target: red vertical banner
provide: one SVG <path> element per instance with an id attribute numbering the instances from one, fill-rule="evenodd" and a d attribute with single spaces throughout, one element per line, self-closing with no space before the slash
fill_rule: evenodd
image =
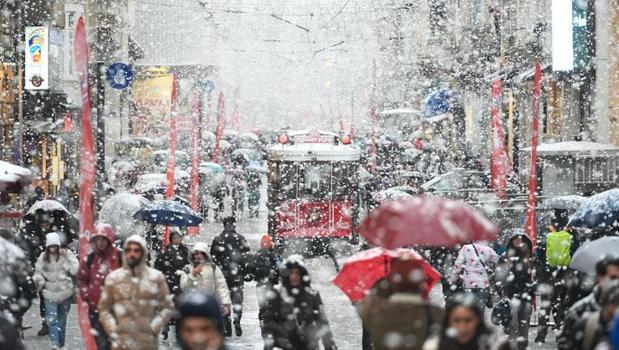
<path id="1" fill-rule="evenodd" d="M 537 148 L 539 136 L 539 105 L 540 101 L 541 67 L 537 62 L 535 66 L 534 83 L 533 104 L 532 127 L 532 140 L 531 145 L 530 168 L 527 193 L 527 202 L 526 213 L 525 232 L 532 242 L 534 247 L 536 245 L 537 231 L 536 213 L 537 187 Z"/>
<path id="2" fill-rule="evenodd" d="M 189 199 L 191 208 L 198 213 L 200 204 L 199 195 L 200 178 L 199 167 L 201 159 L 201 130 L 202 126 L 200 124 L 201 104 L 200 95 L 196 91 L 192 95 L 192 161 L 190 185 L 190 197 Z M 199 235 L 199 226 L 188 228 L 188 233 L 191 235 Z"/>
<path id="3" fill-rule="evenodd" d="M 216 137 L 215 144 L 213 154 L 213 162 L 218 163 L 219 161 L 220 143 L 225 125 L 225 98 L 223 92 L 220 92 L 218 99 L 217 112 L 217 116 Z"/>
<path id="4" fill-rule="evenodd" d="M 371 133 L 371 170 L 374 175 L 376 173 L 377 163 L 377 150 L 376 127 L 377 122 L 376 118 L 376 114 L 374 108 L 370 108 L 371 128 L 372 126 Z"/>
<path id="5" fill-rule="evenodd" d="M 79 78 L 82 107 L 82 141 L 80 153 L 80 176 L 79 229 L 79 254 L 80 262 L 84 262 L 90 248 L 89 242 L 91 233 L 94 232 L 94 191 L 96 175 L 94 143 L 94 135 L 91 123 L 91 104 L 88 73 L 88 65 L 89 53 L 85 23 L 81 16 L 76 24 L 74 46 L 74 58 L 75 68 Z M 80 328 L 87 349 L 96 350 L 96 345 L 92 336 L 88 313 L 88 304 L 82 300 L 78 292 L 78 309 Z"/>
<path id="6" fill-rule="evenodd" d="M 176 123 L 177 101 L 178 97 L 178 82 L 176 74 L 173 74 L 173 79 L 171 99 L 171 112 L 170 121 L 169 144 L 168 154 L 167 175 L 167 182 L 166 199 L 170 200 L 174 200 L 175 170 L 176 140 L 177 136 Z M 164 239 L 164 247 L 168 245 L 170 232 L 169 227 L 166 227 Z"/>
<path id="7" fill-rule="evenodd" d="M 205 128 L 208 129 L 211 118 L 212 110 L 212 92 L 209 92 L 207 95 L 207 104 L 206 121 L 203 123 Z"/>
<path id="8" fill-rule="evenodd" d="M 496 79 L 492 84 L 491 123 L 492 144 L 491 153 L 491 162 L 490 166 L 491 174 L 491 185 L 498 197 L 502 199 L 506 198 L 507 176 L 512 172 L 510 162 L 506 151 L 504 127 L 501 114 L 502 104 L 502 84 L 500 79 Z"/>

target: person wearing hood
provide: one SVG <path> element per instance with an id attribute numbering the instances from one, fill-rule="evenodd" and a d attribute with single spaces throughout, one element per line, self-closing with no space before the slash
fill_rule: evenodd
<path id="1" fill-rule="evenodd" d="M 472 294 L 467 294 L 457 293 L 448 303 L 446 309 L 442 327 L 438 336 L 435 336 L 426 341 L 422 349 L 427 350 L 510 350 L 511 346 L 507 338 L 485 322 L 483 315 L 484 307 L 480 306 L 476 296 Z"/>
<path id="2" fill-rule="evenodd" d="M 516 349 L 527 349 L 528 343 L 529 324 L 532 311 L 532 301 L 534 297 L 533 285 L 534 263 L 533 246 L 531 241 L 524 232 L 517 232 L 508 240 L 506 251 L 500 258 L 495 272 L 497 288 L 500 290 L 503 297 L 509 299 L 512 310 L 511 312 L 513 316 L 510 323 L 505 330 Z"/>
<path id="3" fill-rule="evenodd" d="M 182 350 L 225 350 L 225 338 L 223 332 L 223 321 L 219 301 L 213 296 L 195 290 L 178 296 L 176 310 L 178 342 Z"/>
<path id="4" fill-rule="evenodd" d="M 60 237 L 57 233 L 53 232 L 46 235 L 45 251 L 39 257 L 35 265 L 35 271 L 33 279 L 39 290 L 43 294 L 45 305 L 45 320 L 49 331 L 49 335 L 53 349 L 63 348 L 65 341 L 65 336 L 67 316 L 73 300 L 75 286 L 73 281 L 78 271 L 78 260 L 70 250 L 61 247 Z"/>
<path id="5" fill-rule="evenodd" d="M 121 266 L 122 258 L 119 250 L 117 250 L 113 243 L 116 239 L 111 225 L 107 224 L 98 224 L 90 240 L 93 249 L 80 264 L 77 276 L 77 282 L 81 298 L 88 303 L 89 313 L 89 319 L 91 327 L 95 332 L 95 341 L 99 350 L 106 350 L 110 348 L 109 339 L 99 319 L 98 305 L 106 276 L 111 272 L 117 269 Z"/>
<path id="6" fill-rule="evenodd" d="M 406 259 L 393 259 L 390 274 L 376 283 L 371 294 L 364 299 L 358 306 L 358 313 L 369 332 L 374 350 L 420 350 L 428 338 L 433 334 L 438 332 L 443 315 L 443 309 L 433 304 L 428 300 L 429 289 L 426 280 L 427 278 L 419 261 Z M 393 333 L 400 337 L 392 337 Z M 401 341 L 408 338 L 406 342 Z"/>
<path id="7" fill-rule="evenodd" d="M 576 344 L 581 341 L 582 335 L 582 330 L 580 327 L 584 321 L 589 318 L 601 309 L 601 301 L 602 291 L 601 286 L 609 281 L 619 280 L 619 255 L 609 255 L 601 258 L 596 264 L 595 287 L 591 293 L 571 306 L 567 313 L 562 326 L 556 340 L 558 349 L 561 350 L 570 350 L 576 348 Z"/>
<path id="8" fill-rule="evenodd" d="M 186 266 L 179 271 L 180 285 L 180 289 L 184 292 L 197 291 L 211 295 L 216 295 L 222 307 L 222 313 L 224 317 L 230 314 L 231 301 L 229 291 L 223 274 L 210 258 L 208 253 L 209 251 L 207 244 L 203 242 L 197 242 L 192 249 L 191 259 L 192 263 Z"/>
<path id="9" fill-rule="evenodd" d="M 293 254 L 284 263 L 280 273 L 280 284 L 269 291 L 266 305 L 264 309 L 264 319 L 265 349 L 302 350 L 318 350 L 321 339 L 325 350 L 333 350 L 337 349 L 333 339 L 320 294 L 310 286 L 310 277 L 301 257 Z"/>
<path id="10" fill-rule="evenodd" d="M 158 335 L 165 325 L 167 325 L 173 314 L 173 304 L 172 297 L 169 292 L 165 277 L 161 272 L 148 266 L 147 259 L 148 254 L 146 241 L 140 235 L 133 235 L 125 240 L 123 251 L 123 263 L 121 268 L 113 271 L 106 277 L 98 307 L 101 322 L 111 341 L 113 350 L 149 350 L 158 348 Z"/>
<path id="11" fill-rule="evenodd" d="M 236 231 L 236 219 L 233 216 L 224 218 L 223 223 L 224 229 L 222 233 L 214 238 L 211 246 L 210 255 L 213 261 L 223 271 L 233 304 L 234 324 L 235 333 L 239 338 L 242 334 L 241 321 L 244 296 L 244 267 L 250 249 L 246 239 Z M 232 336 L 232 321 L 230 316 L 224 316 L 224 327 L 226 336 Z"/>

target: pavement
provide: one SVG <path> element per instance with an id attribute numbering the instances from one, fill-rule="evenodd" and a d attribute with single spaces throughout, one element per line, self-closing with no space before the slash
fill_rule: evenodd
<path id="1" fill-rule="evenodd" d="M 352 350 L 361 349 L 361 323 L 352 305 L 345 295 L 329 281 L 337 274 L 332 261 L 326 258 L 314 258 L 307 261 L 308 268 L 311 274 L 313 287 L 318 290 L 321 294 L 334 336 L 335 341 L 339 349 L 346 350 Z M 232 350 L 264 349 L 258 323 L 258 310 L 254 283 L 246 283 L 245 288 L 245 297 L 242 324 L 243 336 L 229 338 L 226 345 Z M 238 225 L 238 231 L 246 236 L 254 252 L 258 248 L 260 237 L 267 231 L 265 197 L 263 192 L 263 201 L 258 219 L 242 219 Z M 25 331 L 24 340 L 27 349 L 39 350 L 52 348 L 47 337 L 37 337 L 36 333 L 40 328 L 38 301 L 25 316 L 24 325 L 34 327 Z M 68 319 L 65 349 L 85 349 L 79 330 L 76 305 L 72 305 Z M 221 231 L 221 223 L 206 222 L 202 225 L 200 235 L 186 238 L 185 243 L 192 243 L 198 241 L 204 241 L 210 244 L 214 236 Z M 553 330 L 550 330 L 545 344 L 531 344 L 530 349 L 556 349 Z M 432 301 L 440 305 L 444 304 L 440 284 L 432 290 L 430 297 Z M 172 331 L 170 340 L 160 342 L 160 349 L 176 349 Z M 531 327 L 528 339 L 533 340 L 536 334 L 536 327 Z M 342 260 L 346 258 L 342 256 L 337 259 Z"/>

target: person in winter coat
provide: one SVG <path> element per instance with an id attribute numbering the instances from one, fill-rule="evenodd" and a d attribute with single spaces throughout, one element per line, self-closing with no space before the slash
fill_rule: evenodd
<path id="1" fill-rule="evenodd" d="M 442 327 L 439 335 L 431 338 L 424 343 L 423 350 L 510 350 L 511 346 L 507 338 L 484 322 L 483 313 L 484 308 L 480 307 L 477 299 L 474 295 L 458 293 L 449 302 L 446 309 Z"/>
<path id="2" fill-rule="evenodd" d="M 222 271 L 229 289 L 233 305 L 235 335 L 240 337 L 242 334 L 241 321 L 243 304 L 244 274 L 243 268 L 247 259 L 247 255 L 250 251 L 247 241 L 243 236 L 236 232 L 236 219 L 233 217 L 226 217 L 223 221 L 224 230 L 221 234 L 215 237 L 212 243 L 210 253 L 211 258 Z M 232 332 L 232 322 L 230 316 L 225 316 L 224 321 L 224 327 L 226 336 L 231 336 Z"/>
<path id="3" fill-rule="evenodd" d="M 600 296 L 600 309 L 592 313 L 586 318 L 582 318 L 577 325 L 578 333 L 573 336 L 575 340 L 572 345 L 572 349 L 593 350 L 600 344 L 606 342 L 610 335 L 613 317 L 619 309 L 619 280 L 605 281 L 600 287 L 601 291 Z"/>
<path id="4" fill-rule="evenodd" d="M 182 243 L 182 234 L 176 229 L 172 229 L 170 233 L 170 243 L 165 248 L 163 253 L 156 259 L 154 267 L 163 273 L 166 279 L 170 292 L 176 296 L 181 293 L 180 282 L 180 276 L 179 272 L 190 262 L 190 252 L 188 247 Z"/>
<path id="5" fill-rule="evenodd" d="M 73 281 L 78 271 L 78 261 L 74 254 L 69 250 L 61 247 L 60 237 L 57 233 L 53 232 L 46 235 L 46 249 L 39 257 L 35 266 L 35 272 L 33 279 L 44 298 L 45 306 L 45 319 L 49 332 L 49 336 L 52 344 L 52 348 L 56 349 L 64 347 L 67 316 L 73 300 L 75 286 Z"/>
<path id="6" fill-rule="evenodd" d="M 219 301 L 213 296 L 197 291 L 192 291 L 179 296 L 177 304 L 177 322 L 178 342 L 182 350 L 225 350 L 225 340 L 223 332 L 223 321 Z"/>
<path id="7" fill-rule="evenodd" d="M 23 316 L 27 311 L 31 305 L 33 299 L 37 298 L 37 289 L 32 279 L 33 271 L 24 252 L 19 247 L 12 243 L 13 236 L 9 230 L 0 229 L 0 260 L 7 257 L 15 257 L 7 261 L 3 260 L 3 262 L 0 266 L 0 280 L 9 282 L 14 288 L 0 288 L 0 313 L 5 312 L 13 318 L 18 328 L 22 327 Z"/>
<path id="8" fill-rule="evenodd" d="M 325 350 L 332 350 L 336 348 L 319 292 L 311 288 L 309 274 L 300 256 L 292 255 L 285 261 L 281 270 L 280 284 L 268 292 L 267 304 L 264 310 L 264 317 L 265 349 L 302 350 L 318 350 L 321 339 Z"/>
<path id="9" fill-rule="evenodd" d="M 373 349 L 378 350 L 419 350 L 431 335 L 438 332 L 443 315 L 443 309 L 428 302 L 428 289 L 424 272 L 419 261 L 400 259 L 395 259 L 392 263 L 391 272 L 388 276 L 376 283 L 371 294 L 358 305 L 358 312 L 372 339 Z M 406 342 L 396 340 L 392 342 L 391 334 L 396 334 L 407 340 Z"/>
<path id="10" fill-rule="evenodd" d="M 191 258 L 192 264 L 186 266 L 179 271 L 180 283 L 180 288 L 184 293 L 194 290 L 211 295 L 216 295 L 222 306 L 222 313 L 224 316 L 230 314 L 231 301 L 229 291 L 223 274 L 219 268 L 212 261 L 209 257 L 207 243 L 199 242 L 194 245 Z"/>
<path id="11" fill-rule="evenodd" d="M 603 256 L 596 264 L 596 275 L 595 279 L 596 285 L 592 293 L 575 303 L 568 311 L 556 341 L 559 350 L 568 350 L 575 349 L 582 335 L 582 329 L 580 327 L 585 320 L 591 317 L 591 315 L 600 310 L 601 298 L 602 291 L 600 286 L 608 281 L 619 280 L 619 255 Z"/>
<path id="12" fill-rule="evenodd" d="M 279 281 L 279 266 L 282 260 L 275 252 L 272 239 L 270 235 L 266 234 L 261 237 L 260 248 L 253 256 L 251 260 L 252 262 L 249 268 L 256 283 L 256 291 L 259 310 L 258 317 L 262 333 L 264 338 L 264 315 L 267 299 L 267 292 L 273 288 Z"/>
<path id="13" fill-rule="evenodd" d="M 158 348 L 158 334 L 171 318 L 173 314 L 173 302 L 166 283 L 165 276 L 160 272 L 147 266 L 147 248 L 146 241 L 140 235 L 133 235 L 125 240 L 123 251 L 123 262 L 122 267 L 112 272 L 106 277 L 98 307 L 101 322 L 111 341 L 113 350 L 134 350 L 138 349 L 153 350 Z"/>
<path id="14" fill-rule="evenodd" d="M 555 329 L 560 328 L 569 305 L 567 284 L 568 270 L 571 258 L 576 249 L 576 245 L 571 234 L 566 228 L 568 221 L 568 215 L 567 210 L 555 210 L 553 218 L 544 235 L 539 241 L 536 247 L 536 278 L 541 300 L 538 330 L 535 343 L 544 343 L 547 335 L 549 318 L 551 313 L 555 322 Z"/>
<path id="15" fill-rule="evenodd" d="M 25 350 L 25 348 L 22 342 L 21 337 L 19 332 L 19 328 L 18 324 L 2 313 L 0 311 L 0 349 Z"/>
<path id="16" fill-rule="evenodd" d="M 460 279 L 465 292 L 471 293 L 476 299 L 481 310 L 485 310 L 486 305 L 491 295 L 492 272 L 498 261 L 498 256 L 493 249 L 486 245 L 476 243 L 464 244 L 455 261 L 452 273 L 452 281 L 456 281 Z"/>
<path id="17" fill-rule="evenodd" d="M 511 322 L 506 328 L 506 333 L 508 333 L 511 341 L 516 345 L 515 348 L 519 350 L 527 349 L 528 343 L 528 336 L 530 317 L 532 312 L 533 288 L 534 259 L 532 241 L 522 232 L 516 232 L 509 240 L 507 244 L 506 252 L 501 256 L 495 272 L 497 283 L 503 297 L 509 299 L 513 316 Z"/>
<path id="18" fill-rule="evenodd" d="M 104 282 L 107 275 L 121 266 L 122 259 L 121 254 L 116 248 L 113 243 L 116 239 L 111 226 L 107 224 L 100 224 L 96 226 L 95 231 L 90 240 L 93 250 L 87 256 L 85 260 L 81 262 L 77 276 L 77 282 L 81 298 L 88 303 L 89 313 L 89 319 L 91 327 L 95 332 L 95 341 L 99 350 L 106 350 L 110 348 L 109 339 L 100 321 L 98 307 Z"/>

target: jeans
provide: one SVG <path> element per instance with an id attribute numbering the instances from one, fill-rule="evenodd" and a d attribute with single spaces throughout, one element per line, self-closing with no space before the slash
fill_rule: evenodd
<path id="1" fill-rule="evenodd" d="M 58 347 L 63 347 L 65 343 L 65 336 L 67 316 L 69 312 L 72 302 L 72 296 L 64 301 L 56 302 L 46 299 L 45 302 L 45 318 L 49 331 L 49 336 L 53 346 Z"/>
<path id="2" fill-rule="evenodd" d="M 483 311 L 482 312 L 482 318 L 484 315 L 484 313 L 489 296 L 490 298 L 490 293 L 489 288 L 473 288 L 469 289 L 465 289 L 464 292 L 472 294 L 478 304 L 479 310 Z"/>
<path id="3" fill-rule="evenodd" d="M 99 317 L 99 313 L 97 309 L 90 307 L 89 310 L 89 319 L 91 328 L 94 332 L 94 337 L 96 344 L 98 350 L 110 350 L 110 345 L 108 337 L 100 321 Z"/>
<path id="4" fill-rule="evenodd" d="M 520 297 L 515 296 L 510 301 L 512 319 L 510 324 L 507 328 L 506 332 L 508 335 L 510 340 L 517 350 L 526 350 L 528 346 L 528 336 L 532 306 L 530 300 Z"/>

